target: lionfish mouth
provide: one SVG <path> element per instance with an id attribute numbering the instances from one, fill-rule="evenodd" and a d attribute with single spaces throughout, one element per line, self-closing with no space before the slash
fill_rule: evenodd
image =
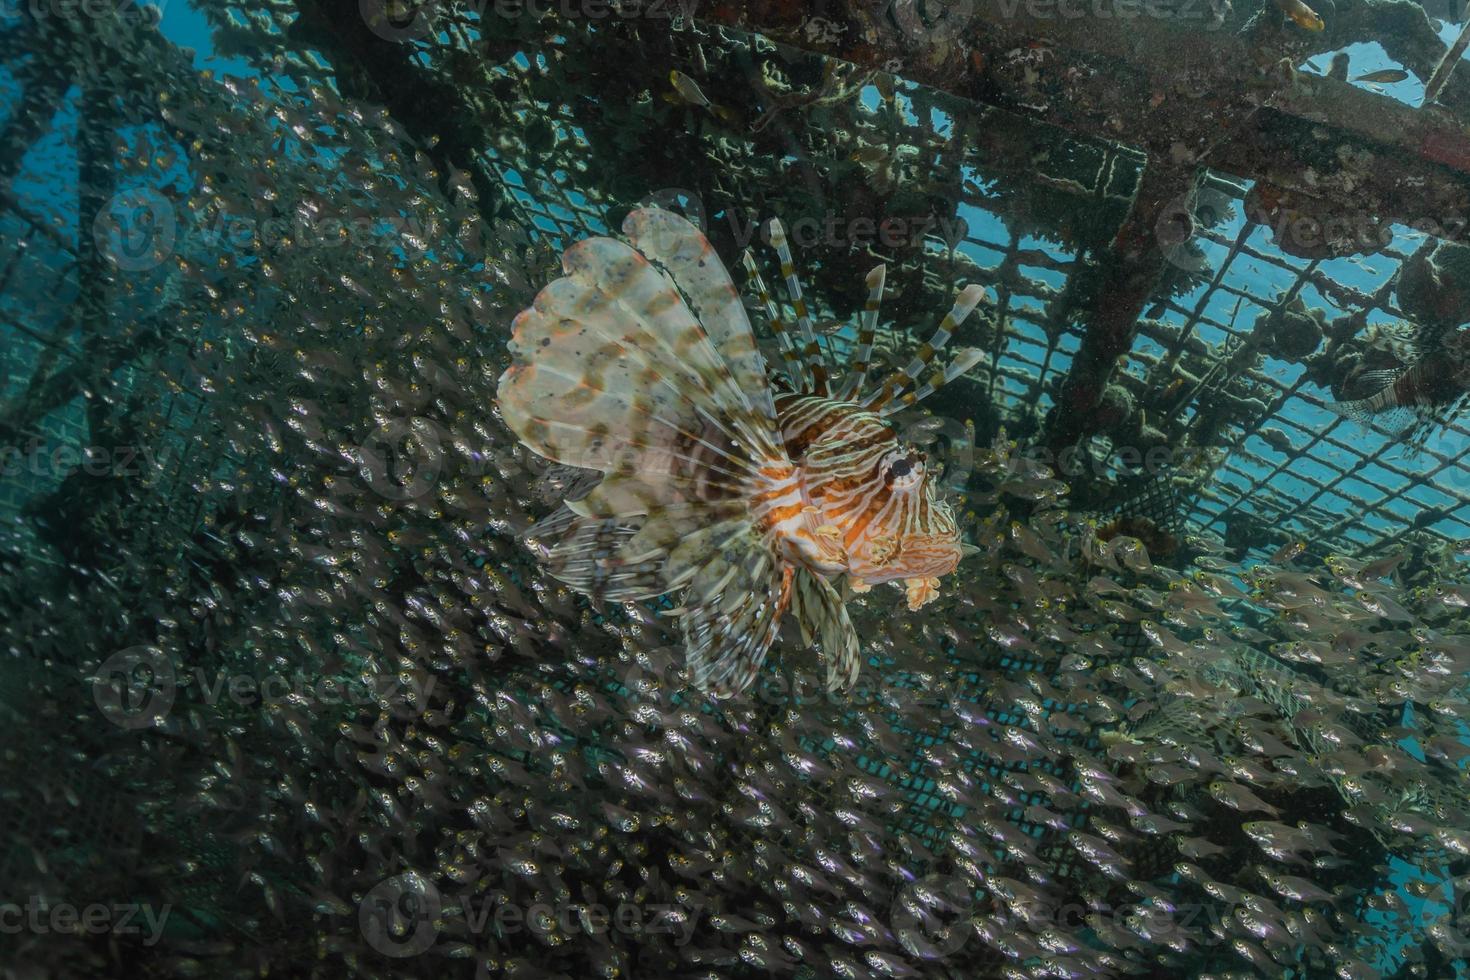
<path id="1" fill-rule="evenodd" d="M 849 572 L 866 583 L 875 584 L 902 579 L 936 579 L 954 572 L 963 554 L 960 543 L 950 537 L 925 539 L 910 539 L 904 542 L 901 548 L 885 561 L 856 559 L 850 563 Z"/>

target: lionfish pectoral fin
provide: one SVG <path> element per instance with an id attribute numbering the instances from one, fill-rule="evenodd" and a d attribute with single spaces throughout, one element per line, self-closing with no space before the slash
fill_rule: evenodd
<path id="1" fill-rule="evenodd" d="M 780 620 L 791 600 L 793 566 L 779 560 L 772 551 L 749 530 L 708 553 L 690 579 L 680 612 L 680 623 L 693 685 L 720 698 L 732 698 L 746 689 L 754 680 L 778 632 Z"/>
<path id="2" fill-rule="evenodd" d="M 1337 402 L 1326 402 L 1324 407 L 1335 414 L 1348 418 L 1361 423 L 1366 423 L 1371 417 L 1373 412 L 1369 407 L 1369 399 L 1356 400 Z"/>
<path id="3" fill-rule="evenodd" d="M 638 248 L 606 237 L 586 238 L 563 254 L 564 276 L 547 285 L 513 323 L 512 365 L 499 379 L 497 405 L 501 418 L 525 446 L 557 463 L 604 474 L 599 484 L 529 532 L 553 576 L 596 599 L 633 602 L 694 585 L 681 613 L 690 635 L 691 663 L 702 683 L 738 691 L 754 675 L 788 599 L 774 558 L 751 530 L 749 493 L 770 480 L 770 468 L 789 469 L 760 355 L 734 286 L 704 236 L 688 221 L 666 212 L 646 210 L 632 212 L 624 228 Z"/>
<path id="4" fill-rule="evenodd" d="M 1393 385 L 1401 377 L 1402 371 L 1384 369 L 1365 372 L 1357 376 L 1354 380 L 1355 385 L 1360 386 L 1360 390 L 1379 393 Z"/>
<path id="5" fill-rule="evenodd" d="M 660 209 L 644 208 L 629 213 L 622 229 L 637 249 L 665 269 L 686 298 L 733 381 L 734 386 L 765 419 L 775 419 L 774 405 L 767 380 L 767 368 L 737 291 L 725 267 L 700 230 L 681 216 Z"/>
<path id="6" fill-rule="evenodd" d="M 542 289 L 533 305 L 515 318 L 510 346 L 514 363 L 500 378 L 497 401 L 501 417 L 525 445 L 555 462 L 606 473 L 681 474 L 690 479 L 701 470 L 725 489 L 734 490 L 766 460 L 783 456 L 761 360 L 737 297 L 703 236 L 688 222 L 666 214 L 637 212 L 628 219 L 644 246 L 657 255 L 710 320 L 711 334 L 689 308 L 672 278 L 631 246 L 609 238 L 587 238 L 568 249 L 562 259 L 567 274 Z"/>
<path id="7" fill-rule="evenodd" d="M 905 592 L 910 611 L 916 611 L 938 598 L 940 581 L 937 577 L 918 577 L 904 579 L 902 584 Z"/>
<path id="8" fill-rule="evenodd" d="M 639 533 L 641 517 L 579 517 L 564 507 L 540 524 L 549 525 L 533 535 L 528 531 L 524 537 L 545 540 L 554 536 L 559 539 L 553 547 L 542 547 L 542 562 L 553 577 L 596 600 L 624 602 L 656 597 L 672 589 L 660 558 L 629 562 L 622 558 L 628 544 Z"/>
<path id="9" fill-rule="evenodd" d="M 792 611 L 799 625 L 804 644 L 816 637 L 827 664 L 827 687 L 829 691 L 851 686 L 856 682 L 862 663 L 860 644 L 842 599 L 828 581 L 807 569 L 800 569 L 796 573 L 792 594 Z"/>
<path id="10" fill-rule="evenodd" d="M 578 515 L 564 504 L 550 514 L 531 525 L 521 532 L 519 536 L 522 541 L 537 544 L 558 539 L 572 527 L 578 519 Z"/>

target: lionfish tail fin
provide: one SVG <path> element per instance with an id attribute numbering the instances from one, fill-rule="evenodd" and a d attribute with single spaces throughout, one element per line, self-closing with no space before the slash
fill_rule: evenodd
<path id="1" fill-rule="evenodd" d="M 560 530 L 558 543 L 548 546 L 549 532 L 535 537 L 543 565 L 552 576 L 593 599 L 620 602 L 650 598 L 663 594 L 667 589 L 660 561 L 653 559 L 635 564 L 621 560 L 620 555 L 625 545 L 638 531 L 637 521 L 580 517 L 573 515 L 565 528 Z M 552 517 L 571 513 L 564 509 Z"/>
<path id="2" fill-rule="evenodd" d="M 748 533 L 751 525 L 744 505 L 736 500 L 716 503 L 696 502 L 651 508 L 648 514 L 607 516 L 597 513 L 584 513 L 583 502 L 565 506 L 523 534 L 523 538 L 536 546 L 543 564 L 553 577 L 595 599 L 618 602 L 637 601 L 662 595 L 688 584 L 711 549 L 723 547 L 725 541 Z"/>
<path id="3" fill-rule="evenodd" d="M 754 681 L 779 629 L 780 621 L 790 602 L 794 567 L 780 560 L 760 538 L 750 531 L 727 538 L 723 547 L 712 553 L 701 549 L 701 563 L 693 570 L 679 615 L 689 669 L 694 686 L 722 699 L 737 696 Z"/>
<path id="4" fill-rule="evenodd" d="M 800 629 L 803 643 L 809 645 L 816 640 L 827 663 L 827 689 L 831 691 L 851 687 L 858 677 L 862 661 L 859 641 L 842 599 L 829 582 L 805 569 L 797 571 L 792 593 L 792 611 Z"/>

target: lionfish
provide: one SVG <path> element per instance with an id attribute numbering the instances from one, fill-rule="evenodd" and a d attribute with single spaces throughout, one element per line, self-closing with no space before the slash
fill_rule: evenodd
<path id="1" fill-rule="evenodd" d="M 725 267 L 699 229 L 673 212 L 650 208 L 632 211 L 622 228 L 631 245 L 606 236 L 583 239 L 563 253 L 564 276 L 549 283 L 513 322 L 512 365 L 498 380 L 499 414 L 524 445 L 557 463 L 600 471 L 599 485 L 525 533 L 530 541 L 558 538 L 540 557 L 552 575 L 584 594 L 609 601 L 645 600 L 684 589 L 677 615 L 693 684 L 722 698 L 737 695 L 753 681 L 789 610 L 807 646 L 816 638 L 827 663 L 828 689 L 854 684 L 860 668 L 859 642 L 833 578 L 846 574 L 855 593 L 881 582 L 903 583 L 911 610 L 936 598 L 940 582 L 966 554 L 951 506 L 936 497 L 937 473 L 926 466 L 926 455 L 899 442 L 889 417 L 974 367 L 982 352 L 965 349 L 948 368 L 919 377 L 984 295 L 980 285 L 963 288 L 936 332 L 904 369 L 865 389 L 884 281 L 883 265 L 871 271 L 852 364 L 839 384 L 818 345 L 779 220 L 769 226 L 802 347 L 776 307 L 747 251 L 744 264 L 778 341 L 784 376 L 769 377 L 744 307 Z"/>
<path id="2" fill-rule="evenodd" d="M 1330 403 L 1325 406 L 1332 411 L 1364 423 L 1372 416 L 1384 413 L 1396 413 L 1388 419 L 1391 426 L 1402 429 L 1401 435 L 1411 447 L 1422 447 L 1432 428 L 1453 412 L 1470 404 L 1470 331 L 1464 330 L 1427 338 L 1410 328 L 1378 327 L 1370 343 L 1387 351 L 1406 366 L 1400 369 L 1366 371 L 1355 379 L 1354 384 L 1374 393 L 1364 398 Z"/>

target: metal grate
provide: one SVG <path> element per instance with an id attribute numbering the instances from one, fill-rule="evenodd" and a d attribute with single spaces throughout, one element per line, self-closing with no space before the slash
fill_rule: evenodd
<path id="1" fill-rule="evenodd" d="M 709 136 L 693 110 L 650 122 L 693 154 L 684 166 L 699 181 L 706 224 L 732 259 L 730 218 L 781 216 L 790 224 L 841 197 L 843 167 L 862 146 L 884 140 L 915 151 L 897 186 L 939 181 L 960 189 L 946 218 L 964 218 L 968 231 L 953 244 L 931 232 L 915 248 L 857 254 L 826 242 L 800 251 L 797 258 L 815 308 L 847 314 L 862 271 L 879 257 L 892 261 L 891 282 L 906 284 L 884 341 L 905 352 L 922 341 L 958 281 L 984 282 L 998 300 L 991 320 L 960 341 L 987 343 L 993 356 L 936 406 L 977 423 L 987 439 L 1001 428 L 1029 442 L 1040 441 L 1059 384 L 1072 365 L 1087 323 L 1086 278 L 1140 177 L 1139 153 L 1047 134 L 1036 137 L 1066 148 L 1053 165 L 1004 165 L 991 144 L 951 139 L 980 126 L 1023 128 L 1012 118 L 895 80 L 859 85 L 847 100 L 851 120 L 804 111 L 793 160 L 779 159 L 753 139 L 734 146 L 744 170 L 721 170 L 731 139 Z M 1219 456 L 1175 460 L 1160 474 L 1138 478 L 1116 466 L 1108 438 L 1088 444 L 1104 466 L 1089 506 L 1101 516 L 1142 516 L 1173 534 L 1202 529 L 1225 534 L 1239 515 L 1310 541 L 1315 551 L 1371 554 L 1411 525 L 1436 542 L 1455 543 L 1470 535 L 1462 451 L 1470 432 L 1458 421 L 1411 466 L 1393 441 L 1322 411 L 1319 390 L 1293 362 L 1274 358 L 1258 369 L 1202 386 L 1176 411 L 1183 425 L 1201 425 L 1221 392 L 1260 399 L 1262 410 L 1218 429 L 1205 447 Z M 626 26 L 573 25 L 501 46 L 495 59 L 473 58 L 488 82 L 474 107 L 495 112 L 500 128 L 462 159 L 495 194 L 482 196 L 481 209 L 498 221 L 525 280 L 487 287 L 534 291 L 554 270 L 559 251 L 577 239 L 615 229 L 621 211 L 675 183 L 666 165 L 636 169 L 640 148 L 606 158 L 608 130 L 631 123 L 589 120 L 579 91 L 567 91 L 555 56 L 602 43 L 634 48 L 644 40 Z M 1138 405 L 1167 389 L 1180 366 L 1206 372 L 1228 346 L 1245 344 L 1255 321 L 1300 297 L 1325 309 L 1328 322 L 1380 323 L 1402 318 L 1386 285 L 1411 252 L 1394 247 L 1374 259 L 1376 288 L 1338 284 L 1335 264 L 1291 259 L 1265 241 L 1266 230 L 1238 214 L 1199 234 L 1210 264 L 1194 284 L 1144 321 L 1113 382 Z M 211 400 L 178 383 L 208 337 L 178 327 L 154 350 L 119 368 L 118 395 L 155 397 L 149 437 L 173 449 L 156 494 L 172 504 L 135 548 L 161 541 L 179 566 L 192 557 L 187 541 L 208 531 L 224 503 L 209 481 L 267 469 L 268 463 L 225 451 Z M 921 760 L 925 748 L 955 746 L 953 725 L 912 726 L 896 713 L 873 709 L 905 743 L 891 755 L 871 746 L 851 756 L 829 744 L 806 747 L 898 786 L 891 824 L 930 853 L 912 865 L 919 874 L 954 858 L 944 834 L 963 824 L 969 811 L 942 794 Z M 0 405 L 12 411 L 18 392 L 42 386 L 55 369 L 88 358 L 85 332 L 60 309 L 7 290 L 1 306 Z M 954 674 L 954 697 L 978 708 L 996 726 L 1019 726 L 1023 718 L 991 686 L 1035 674 L 1057 680 L 1045 658 L 1004 649 L 977 634 L 962 655 L 947 640 L 943 653 Z M 52 298 L 69 298 L 80 232 L 55 233 L 17 198 L 2 219 L 19 241 L 0 273 Z M 283 43 L 292 10 L 227 4 L 207 10 L 224 37 L 271 25 L 256 41 L 266 53 Z M 698 47 L 723 71 L 710 35 L 691 29 L 660 40 L 659 57 L 625 69 L 656 90 L 671 63 L 692 69 Z M 77 394 L 39 415 L 34 428 L 53 444 L 85 445 L 90 439 L 84 396 Z M 976 777 L 976 796 L 999 790 L 1008 771 L 1066 773 L 1048 762 L 1003 765 L 984 751 L 965 749 L 959 768 Z M 0 483 L 0 518 L 23 530 L 26 507 L 56 491 L 60 480 L 43 476 Z M 342 87 L 326 64 L 352 65 L 353 57 L 323 41 L 322 54 L 290 50 L 281 56 L 303 84 Z M 542 723 L 592 776 L 611 753 L 591 740 L 618 741 L 614 723 L 573 733 Z M 552 683 L 541 669 L 517 664 L 495 679 L 520 696 L 549 686 L 568 696 L 594 672 L 572 669 Z M 1052 839 L 1041 853 L 1052 871 L 1079 890 L 1107 885 L 1071 850 Z M 768 763 L 772 747 L 726 741 L 721 764 Z M 486 38 L 471 21 L 449 24 L 450 51 L 472 55 Z M 1014 200 L 986 189 L 1000 180 L 1025 188 L 1046 204 L 1022 219 Z M 218 843 L 190 823 L 174 828 L 210 856 L 208 871 L 224 875 Z M 1017 790 L 1006 821 L 1028 836 L 1042 835 L 1023 810 L 1042 797 Z M 10 543 L 58 569 L 67 563 L 45 540 Z M 1258 435 L 1268 425 L 1285 429 L 1293 450 L 1275 451 Z M 129 564 L 121 549 L 95 562 L 119 581 Z M 426 53 L 413 62 L 436 77 L 453 76 L 453 67 Z M 1219 177 L 1206 186 L 1239 206 L 1242 189 Z M 793 57 L 793 72 L 822 78 L 820 61 Z M 1147 649 L 1136 629 L 1120 634 L 1130 655 Z M 870 610 L 864 635 L 880 636 L 888 624 Z M 141 54 L 118 44 L 117 64 L 136 67 Z M 1080 716 L 1080 705 L 1046 700 L 1046 709 Z M 480 702 L 472 720 L 489 724 L 496 706 Z M 540 777 L 533 751 L 511 758 Z M 629 686 L 614 678 L 602 692 L 626 698 Z M 1068 813 L 1076 828 L 1088 825 L 1088 805 Z M 854 730 L 865 719 L 834 713 L 834 722 Z M 118 832 L 137 830 L 118 802 Z M 750 716 L 763 725 L 779 721 L 776 710 Z M 1095 736 L 1057 735 L 1097 749 Z M 108 787 L 87 784 L 86 795 L 107 796 Z M 748 831 L 742 839 L 753 847 L 765 837 Z M 1092 221 L 1105 235 L 1073 226 Z M 1272 546 L 1252 541 L 1256 558 Z M 590 618 L 589 635 L 608 622 Z M 516 805 L 508 790 L 496 805 Z"/>

